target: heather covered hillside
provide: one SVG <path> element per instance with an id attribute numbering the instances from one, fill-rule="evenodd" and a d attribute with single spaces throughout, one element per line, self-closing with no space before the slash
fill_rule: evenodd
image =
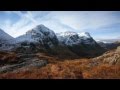
<path id="1" fill-rule="evenodd" d="M 113 49 L 113 51 L 108 52 L 99 57 L 88 59 L 87 58 L 81 59 L 74 59 L 70 60 L 64 59 L 64 60 L 56 57 L 52 57 L 47 55 L 38 53 L 38 58 L 43 60 L 47 60 L 47 63 L 49 63 L 42 66 L 43 67 L 33 66 L 35 67 L 31 66 L 29 67 L 27 66 L 19 68 L 16 68 L 15 70 L 0 74 L 0 78 L 7 79 L 119 79 L 120 77 L 120 70 L 119 59 L 120 58 L 116 57 L 116 53 Z M 118 55 L 120 55 L 119 53 Z M 116 60 L 117 58 L 117 62 Z"/>

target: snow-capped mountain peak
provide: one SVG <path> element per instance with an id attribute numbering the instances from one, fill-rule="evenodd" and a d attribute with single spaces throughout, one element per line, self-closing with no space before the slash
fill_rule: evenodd
<path id="1" fill-rule="evenodd" d="M 65 31 L 67 32 L 58 33 L 57 36 L 59 41 L 64 44 L 72 46 L 73 44 L 77 44 L 81 42 L 80 41 L 78 34 L 75 32 L 69 31 Z"/>
<path id="2" fill-rule="evenodd" d="M 45 32 L 52 31 L 50 29 L 46 27 L 42 24 L 41 24 L 39 25 L 38 25 L 31 30 L 33 30 L 39 32 L 37 31 Z"/>
<path id="3" fill-rule="evenodd" d="M 66 31 L 66 32 L 57 33 L 57 36 L 61 36 L 65 37 L 66 36 L 70 36 L 77 35 L 77 33 L 75 32 L 70 31 Z"/>
<path id="4" fill-rule="evenodd" d="M 77 33 L 69 31 L 68 31 L 66 32 L 65 32 L 57 34 L 59 41 L 67 45 L 80 44 L 80 43 L 87 44 L 95 44 L 95 42 L 88 32 Z"/>
<path id="5" fill-rule="evenodd" d="M 29 34 L 33 36 L 37 34 L 40 34 L 42 36 L 47 35 L 45 36 L 49 35 L 51 38 L 55 36 L 54 32 L 45 26 L 41 24 L 42 25 L 38 25 L 31 30 L 30 30 L 27 32 L 25 33 L 29 35 Z"/>
<path id="6" fill-rule="evenodd" d="M 102 43 L 106 44 L 110 43 L 114 43 L 115 42 L 111 42 L 104 40 L 96 40 L 97 43 Z"/>
<path id="7" fill-rule="evenodd" d="M 87 32 L 81 32 L 83 33 L 79 33 L 77 34 L 81 37 L 91 38 L 90 34 Z"/>
<path id="8" fill-rule="evenodd" d="M 16 39 L 18 43 L 21 42 L 27 41 L 28 42 L 32 42 L 37 43 L 35 42 L 39 43 L 38 42 L 42 44 L 47 43 L 57 43 L 57 38 L 54 32 L 48 28 L 43 25 L 39 25 L 30 30 L 26 32 L 27 33 L 17 38 Z"/>

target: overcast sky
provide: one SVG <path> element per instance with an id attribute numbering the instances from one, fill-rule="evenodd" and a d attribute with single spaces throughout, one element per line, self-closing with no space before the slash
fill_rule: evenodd
<path id="1" fill-rule="evenodd" d="M 27 31 L 31 29 L 37 25 L 42 24 L 43 24 L 52 30 L 57 33 L 60 32 L 70 31 L 79 32 L 89 32 L 94 39 L 109 39 L 120 38 L 120 12 L 118 11 L 0 11 L 0 28 L 2 29 L 9 34 L 14 37 L 16 37 L 23 34 Z"/>

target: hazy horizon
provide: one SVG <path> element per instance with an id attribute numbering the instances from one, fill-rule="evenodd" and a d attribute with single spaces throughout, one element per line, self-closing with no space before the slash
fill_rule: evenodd
<path id="1" fill-rule="evenodd" d="M 100 39 L 119 39 L 120 37 L 120 12 L 118 11 L 1 11 L 0 14 L 0 28 L 4 30 L 5 32 L 14 37 L 17 37 L 23 34 L 27 31 L 33 28 L 37 25 L 42 24 L 54 31 L 56 33 L 68 31 L 81 32 L 89 32 L 91 35 L 95 40 Z"/>

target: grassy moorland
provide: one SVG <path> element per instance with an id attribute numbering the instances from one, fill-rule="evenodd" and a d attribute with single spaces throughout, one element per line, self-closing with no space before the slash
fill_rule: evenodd
<path id="1" fill-rule="evenodd" d="M 50 56 L 40 53 L 37 54 L 37 57 L 40 59 L 46 59 L 48 62 L 49 63 L 45 66 L 38 68 L 40 67 L 28 67 L 30 68 L 24 67 L 20 68 L 14 71 L 3 73 L 0 74 L 0 78 L 3 79 L 119 79 L 120 77 L 120 66 L 118 62 L 119 62 L 120 58 L 116 57 L 116 54 L 115 50 L 111 51 L 110 51 L 98 57 L 89 59 L 85 58 L 81 59 L 62 59 L 55 57 Z M 14 53 L 1 53 L 0 56 L 0 58 L 4 59 L 5 61 L 9 63 L 14 61 L 16 57 L 16 54 Z M 113 63 L 110 63 L 109 61 L 112 57 Z M 117 58 L 117 60 L 115 64 L 114 62 L 116 58 Z M 118 53 L 117 53 L 118 55 L 120 54 Z M 105 61 L 107 60 L 108 62 Z M 13 61 L 10 61 L 11 60 Z"/>

